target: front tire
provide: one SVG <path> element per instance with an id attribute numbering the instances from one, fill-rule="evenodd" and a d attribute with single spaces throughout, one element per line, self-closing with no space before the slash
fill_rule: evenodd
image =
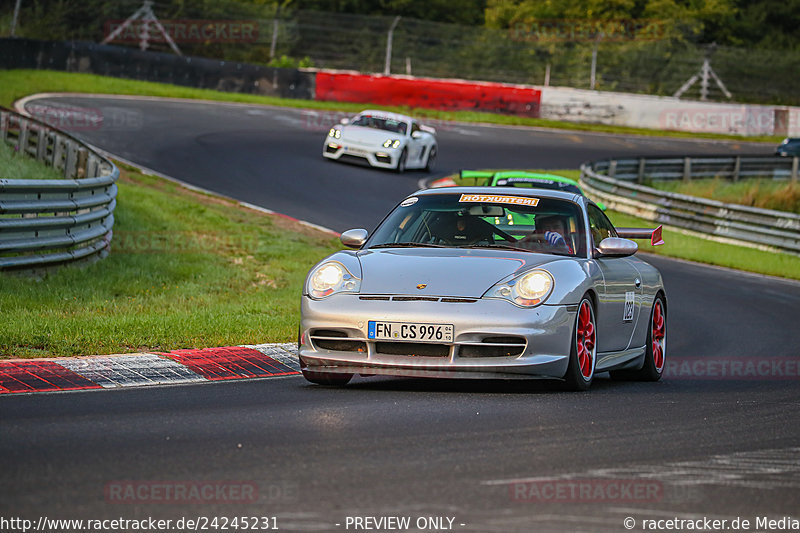
<path id="1" fill-rule="evenodd" d="M 401 174 L 405 172 L 406 168 L 407 154 L 407 150 L 404 148 L 399 158 L 395 169 L 398 174 Z"/>
<path id="2" fill-rule="evenodd" d="M 434 168 L 436 160 L 437 154 L 437 148 L 434 144 L 430 149 L 426 162 L 425 170 L 430 173 Z"/>
<path id="3" fill-rule="evenodd" d="M 666 348 L 666 330 L 667 324 L 666 309 L 662 295 L 657 295 L 651 311 L 644 362 L 642 368 L 638 370 L 619 370 L 610 372 L 612 379 L 619 380 L 646 381 L 657 381 L 661 378 L 665 364 Z"/>
<path id="4" fill-rule="evenodd" d="M 597 332 L 595 312 L 591 299 L 585 296 L 579 305 L 575 323 L 568 369 L 564 377 L 566 390 L 583 391 L 588 390 L 592 382 L 596 365 L 596 340 Z"/>

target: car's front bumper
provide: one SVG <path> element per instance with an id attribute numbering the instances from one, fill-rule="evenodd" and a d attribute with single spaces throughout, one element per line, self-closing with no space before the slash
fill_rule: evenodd
<path id="1" fill-rule="evenodd" d="M 401 153 L 401 148 L 397 148 L 399 149 L 370 146 L 340 139 L 335 139 L 331 137 L 327 137 L 323 145 L 323 156 L 330 159 L 337 160 L 344 158 L 357 158 L 365 161 L 372 166 L 382 168 L 393 169 L 397 167 L 397 163 Z"/>
<path id="2" fill-rule="evenodd" d="M 525 310 L 503 300 L 477 299 L 471 302 L 459 298 L 456 302 L 430 301 L 362 300 L 363 295 L 338 294 L 322 301 L 303 296 L 299 354 L 303 368 L 319 372 L 455 378 L 562 378 L 567 370 L 577 306 L 545 305 Z M 376 341 L 368 338 L 368 324 L 370 320 L 434 324 L 454 324 L 453 341 L 446 343 L 418 343 L 398 341 Z M 436 356 L 422 355 L 432 349 L 439 352 Z M 333 332 L 340 336 L 337 340 L 329 336 Z"/>

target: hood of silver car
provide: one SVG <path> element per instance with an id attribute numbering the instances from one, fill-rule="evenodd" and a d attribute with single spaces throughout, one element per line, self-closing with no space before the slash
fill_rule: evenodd
<path id="1" fill-rule="evenodd" d="M 403 139 L 402 134 L 372 128 L 356 126 L 350 126 L 342 127 L 342 142 L 352 142 L 370 145 L 381 146 L 387 139 Z"/>
<path id="2" fill-rule="evenodd" d="M 541 254 L 483 249 L 384 249 L 363 251 L 358 254 L 362 269 L 361 294 L 393 294 L 428 296 L 444 296 L 478 298 L 499 281 L 518 271 L 527 269 L 553 260 L 553 256 Z"/>

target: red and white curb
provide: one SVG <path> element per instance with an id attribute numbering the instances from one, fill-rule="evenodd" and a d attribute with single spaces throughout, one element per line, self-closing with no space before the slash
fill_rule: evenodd
<path id="1" fill-rule="evenodd" d="M 301 374 L 295 344 L 283 344 L 265 344 L 215 348 L 175 350 L 162 353 L 148 353 L 49 359 L 10 360 L 0 361 L 0 394 L 47 392 L 191 383 L 226 380 L 285 376 Z"/>

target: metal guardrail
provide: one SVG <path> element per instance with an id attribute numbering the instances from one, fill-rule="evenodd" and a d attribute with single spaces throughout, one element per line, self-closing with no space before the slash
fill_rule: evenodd
<path id="1" fill-rule="evenodd" d="M 756 157 L 704 157 L 613 159 L 590 162 L 581 165 L 581 182 L 586 192 L 605 203 L 609 208 L 660 223 L 712 236 L 716 239 L 764 249 L 774 249 L 800 255 L 800 215 L 796 214 L 727 203 L 659 190 L 641 184 L 647 180 L 665 180 L 721 177 L 736 180 L 747 177 L 768 177 L 796 182 L 798 178 L 798 157 Z"/>
<path id="2" fill-rule="evenodd" d="M 31 269 L 102 257 L 108 254 L 112 237 L 119 171 L 114 164 L 77 139 L 44 123 L 0 107 L 0 141 L 62 172 L 65 179 L 0 179 L 0 269 Z"/>

